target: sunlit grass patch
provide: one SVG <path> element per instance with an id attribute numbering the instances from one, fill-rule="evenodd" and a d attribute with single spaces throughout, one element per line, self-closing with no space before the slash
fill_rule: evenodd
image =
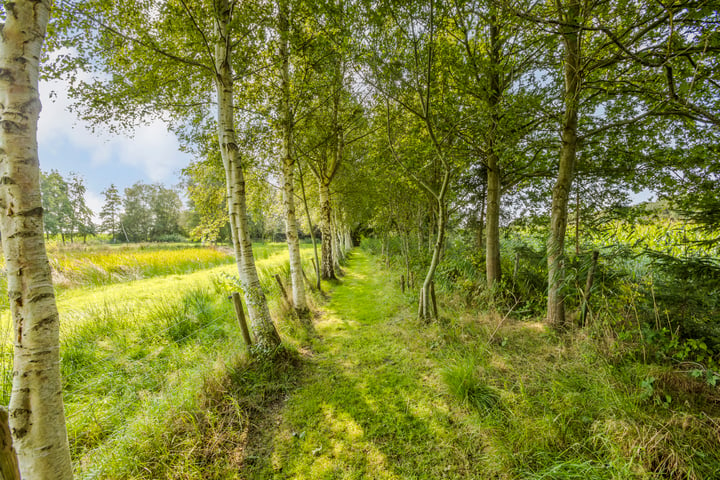
<path id="1" fill-rule="evenodd" d="M 77 478 L 146 478 L 235 478 L 243 459 L 243 446 L 240 437 L 247 434 L 248 416 L 264 409 L 267 403 L 288 390 L 297 364 L 292 353 L 249 363 L 232 305 L 226 296 L 238 287 L 237 282 L 222 280 L 238 276 L 236 264 L 225 264 L 216 266 L 196 264 L 196 270 L 189 273 L 155 271 L 152 278 L 63 290 L 57 299 L 61 320 L 61 362 L 68 431 Z M 282 265 L 287 262 L 286 244 L 255 247 L 263 283 L 268 276 L 282 272 Z M 3 342 L 3 395 L 6 402 L 10 390 L 11 348 L 9 342 L 9 317 L 6 313 L 1 325 L 8 331 Z M 303 254 L 309 254 L 308 246 L 303 246 Z M 264 366 L 263 361 L 272 363 L 273 367 Z"/>

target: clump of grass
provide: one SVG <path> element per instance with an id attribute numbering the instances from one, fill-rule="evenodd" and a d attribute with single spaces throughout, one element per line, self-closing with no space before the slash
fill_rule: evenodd
<path id="1" fill-rule="evenodd" d="M 463 404 L 471 407 L 480 412 L 487 412 L 499 407 L 500 403 L 500 396 L 496 390 L 486 384 L 478 373 L 479 365 L 474 357 L 464 356 L 453 361 L 442 370 L 442 377 L 451 394 Z"/>

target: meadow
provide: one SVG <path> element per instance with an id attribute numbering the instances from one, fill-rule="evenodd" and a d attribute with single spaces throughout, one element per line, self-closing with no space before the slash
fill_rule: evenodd
<path id="1" fill-rule="evenodd" d="M 165 465 L 182 463 L 182 456 L 194 450 L 186 444 L 176 446 L 171 438 L 180 430 L 218 428 L 218 436 L 228 435 L 219 425 L 213 426 L 212 409 L 203 408 L 205 386 L 217 384 L 219 399 L 214 408 L 236 408 L 224 403 L 221 384 L 227 383 L 230 373 L 242 368 L 248 361 L 239 327 L 228 294 L 239 289 L 236 266 L 227 250 L 197 247 L 137 245 L 133 246 L 51 250 L 50 257 L 54 275 L 69 280 L 57 288 L 57 302 L 61 317 L 61 347 L 63 384 L 68 430 L 77 478 L 159 478 L 153 472 Z M 273 274 L 287 277 L 289 269 L 285 244 L 255 244 L 254 249 L 261 281 L 276 312 L 285 309 Z M 12 347 L 9 338 L 9 312 L 4 309 L 2 319 L 3 340 L 0 344 L 2 380 L 1 401 L 8 403 L 11 384 Z M 309 246 L 303 244 L 304 268 L 311 273 Z M 206 436 L 197 430 L 197 448 L 209 449 Z M 209 473 L 208 466 L 191 465 L 188 470 Z"/>
<path id="2" fill-rule="evenodd" d="M 282 299 L 274 274 L 287 281 L 289 269 L 285 244 L 254 244 L 258 270 L 284 344 L 278 351 L 248 355 L 228 295 L 239 288 L 233 259 L 221 250 L 181 246 L 78 249 L 51 253 L 52 260 L 76 280 L 58 288 L 64 400 L 75 475 L 80 479 L 386 478 L 615 479 L 702 479 L 720 476 L 720 402 L 717 354 L 710 330 L 693 337 L 689 318 L 708 326 L 718 311 L 710 292 L 718 288 L 690 275 L 680 280 L 648 252 L 656 251 L 675 259 L 699 258 L 714 265 L 720 254 L 702 242 L 711 235 L 660 222 L 642 227 L 619 223 L 586 239 L 579 256 L 568 246 L 570 273 L 566 286 L 571 313 L 577 310 L 592 248 L 601 251 L 588 321 L 560 334 L 542 323 L 545 269 L 538 230 L 509 230 L 502 241 L 506 279 L 494 291 L 482 288 L 482 258 L 469 242 L 451 242 L 438 275 L 439 320 L 427 324 L 416 319 L 417 289 L 400 290 L 399 272 L 404 272 L 404 259 L 393 246 L 382 260 L 380 242 L 367 239 L 351 254 L 340 282 L 323 283 L 324 294 L 309 290 L 313 318 L 297 318 Z M 2 323 L 6 341 L 2 343 L 2 401 L 7 402 L 10 388 L 10 354 L 8 313 Z M 679 304 L 667 292 L 680 288 L 684 297 L 705 296 L 704 311 Z M 106 275 L 109 270 L 123 268 L 115 252 L 143 278 Z M 305 270 L 312 279 L 311 246 L 302 245 Z M 106 274 L 83 276 L 91 263 Z"/>

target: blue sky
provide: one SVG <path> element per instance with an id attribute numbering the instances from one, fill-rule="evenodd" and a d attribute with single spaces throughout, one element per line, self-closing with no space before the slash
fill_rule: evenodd
<path id="1" fill-rule="evenodd" d="M 73 171 L 84 177 L 88 192 L 86 198 L 88 205 L 97 216 L 102 205 L 102 191 L 111 184 L 115 184 L 120 191 L 138 181 L 149 183 L 161 182 L 168 186 L 178 184 L 180 177 L 180 170 L 191 162 L 191 156 L 179 151 L 178 141 L 163 122 L 158 120 L 151 124 L 138 127 L 133 137 L 109 134 L 101 129 L 95 132 L 68 110 L 69 102 L 64 84 L 60 82 L 40 82 L 40 92 L 42 107 L 38 129 L 40 167 L 42 171 L 58 170 L 66 178 Z M 51 90 L 57 95 L 50 100 Z"/>

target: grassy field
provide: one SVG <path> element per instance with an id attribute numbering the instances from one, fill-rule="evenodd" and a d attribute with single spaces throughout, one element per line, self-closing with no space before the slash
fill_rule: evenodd
<path id="1" fill-rule="evenodd" d="M 185 422 L 199 421 L 197 415 L 206 416 L 203 409 L 205 386 L 227 382 L 229 373 L 246 366 L 247 360 L 241 336 L 228 294 L 238 290 L 236 266 L 226 254 L 213 249 L 189 248 L 152 248 L 144 246 L 136 248 L 54 252 L 51 258 L 67 272 L 77 269 L 72 278 L 91 278 L 84 287 L 75 282 L 58 292 L 58 306 L 61 317 L 61 356 L 68 429 L 77 478 L 161 478 L 170 474 L 169 466 L 181 469 L 185 478 L 213 478 L 210 467 L 193 464 L 177 467 L 191 447 L 187 444 L 175 445 L 168 436 L 190 427 Z M 287 275 L 287 247 L 283 244 L 254 245 L 262 282 L 277 311 L 283 311 L 273 274 Z M 5 311 L 1 328 L 5 335 L 2 344 L 2 400 L 7 404 L 10 387 L 11 346 L 9 342 L 9 314 Z M 135 280 L 109 275 L 84 277 L 90 265 L 105 272 L 123 269 L 122 261 L 146 278 Z M 309 262 L 310 246 L 303 246 L 303 254 L 307 259 L 306 271 L 313 272 Z M 194 440 L 200 445 L 206 440 L 201 436 Z M 219 398 L 213 405 L 223 404 L 223 394 Z M 220 472 L 226 467 L 216 465 Z"/>
<path id="2" fill-rule="evenodd" d="M 522 320 L 504 310 L 486 313 L 466 304 L 455 292 L 440 292 L 441 319 L 427 324 L 415 319 L 416 291 L 401 293 L 396 271 L 363 249 L 352 252 L 341 281 L 323 285 L 327 295 L 311 292 L 312 319 L 295 318 L 282 302 L 272 274 L 288 275 L 287 255 L 283 245 L 256 246 L 258 265 L 284 345 L 279 351 L 248 357 L 227 294 L 237 288 L 233 264 L 112 284 L 70 288 L 60 291 L 62 369 L 68 426 L 76 479 L 489 479 L 720 479 L 720 395 L 717 388 L 675 366 L 643 362 L 630 353 L 636 345 L 600 329 L 575 330 L 561 335 L 532 318 Z M 4 343 L 4 402 L 9 392 L 9 346 Z M 302 247 L 309 273 L 310 246 Z"/>

